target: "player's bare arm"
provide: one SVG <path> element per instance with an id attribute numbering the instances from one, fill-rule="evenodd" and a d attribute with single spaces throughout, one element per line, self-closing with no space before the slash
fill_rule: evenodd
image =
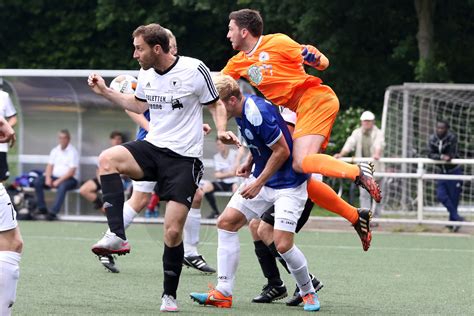
<path id="1" fill-rule="evenodd" d="M 149 129 L 149 122 L 145 117 L 144 115 L 133 112 L 126 109 L 125 110 L 126 114 L 138 125 L 142 128 L 146 130 L 148 133 Z"/>
<path id="2" fill-rule="evenodd" d="M 2 117 L 0 117 L 0 143 L 8 143 L 11 148 L 14 144 L 16 140 L 15 132 L 8 122 Z"/>
<path id="3" fill-rule="evenodd" d="M 274 173 L 280 169 L 280 168 L 289 157 L 290 155 L 290 151 L 285 139 L 282 135 L 276 143 L 270 147 L 273 151 L 262 172 L 256 180 L 242 189 L 240 193 L 243 197 L 247 199 L 251 199 L 258 195 L 261 189 Z"/>
<path id="4" fill-rule="evenodd" d="M 88 78 L 88 84 L 95 93 L 104 97 L 113 103 L 119 105 L 123 108 L 130 111 L 140 114 L 144 112 L 148 109 L 148 104 L 145 102 L 137 100 L 134 95 L 130 94 L 124 94 L 107 87 L 103 78 L 99 74 L 91 73 Z"/>
<path id="5" fill-rule="evenodd" d="M 236 171 L 236 175 L 240 177 L 248 178 L 250 176 L 253 164 L 253 157 L 250 151 L 244 163 L 239 166 L 238 167 Z"/>
<path id="6" fill-rule="evenodd" d="M 222 141 L 225 144 L 231 145 L 233 144 L 238 147 L 242 146 L 238 138 L 234 133 L 230 131 L 226 131 L 226 127 L 228 118 L 227 116 L 227 112 L 223 103 L 219 100 L 213 103 L 212 103 L 207 106 L 213 118 L 217 131 L 217 135 L 218 139 Z"/>

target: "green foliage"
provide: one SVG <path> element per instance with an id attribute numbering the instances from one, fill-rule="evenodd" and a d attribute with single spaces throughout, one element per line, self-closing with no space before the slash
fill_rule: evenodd
<path id="1" fill-rule="evenodd" d="M 387 86 L 412 81 L 431 81 L 470 82 L 474 76 L 474 57 L 470 52 L 474 51 L 474 5 L 472 0 L 449 1 L 438 1 L 434 15 L 434 46 L 431 60 L 419 61 L 416 37 L 418 24 L 413 1 L 388 0 L 379 2 L 371 0 L 347 1 L 320 0 L 316 1 L 302 1 L 244 0 L 219 1 L 211 0 L 144 0 L 126 1 L 104 0 L 48 0 L 26 0 L 20 1 L 0 0 L 0 68 L 69 68 L 136 69 L 138 65 L 132 56 L 133 50 L 131 34 L 137 26 L 155 21 L 171 29 L 177 37 L 180 54 L 192 56 L 201 59 L 213 70 L 220 70 L 234 53 L 229 42 L 226 38 L 229 12 L 246 7 L 260 10 L 265 22 L 264 33 L 286 33 L 300 43 L 310 43 L 316 45 L 330 60 L 331 65 L 325 72 L 309 71 L 315 75 L 320 76 L 326 84 L 332 87 L 339 97 L 342 111 L 360 103 L 377 114 L 381 113 L 384 91 Z"/>

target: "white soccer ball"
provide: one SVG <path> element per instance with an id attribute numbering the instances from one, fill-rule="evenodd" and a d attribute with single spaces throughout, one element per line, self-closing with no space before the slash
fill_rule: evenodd
<path id="1" fill-rule="evenodd" d="M 134 94 L 135 90 L 137 86 L 137 80 L 135 77 L 128 75 L 120 75 L 113 79 L 111 83 L 110 84 L 110 88 L 114 89 L 116 91 L 126 94 Z"/>

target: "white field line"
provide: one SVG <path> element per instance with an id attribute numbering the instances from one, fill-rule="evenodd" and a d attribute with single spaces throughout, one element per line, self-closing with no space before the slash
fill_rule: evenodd
<path id="1" fill-rule="evenodd" d="M 474 253 L 474 249 L 458 249 L 436 248 L 418 248 L 396 247 L 382 247 L 372 246 L 369 251 L 393 251 L 428 252 L 449 252 L 470 253 Z M 71 237 L 65 236 L 56 236 L 34 235 L 22 234 L 27 243 L 29 239 L 36 240 L 40 239 L 43 240 L 55 240 L 78 241 L 88 241 L 92 243 L 98 240 L 98 238 Z M 359 246 L 334 246 L 322 245 L 306 244 L 298 243 L 301 248 L 323 249 L 342 250 L 353 250 L 360 251 L 361 247 Z M 162 242 L 161 240 L 143 239 L 137 239 L 130 242 L 137 243 L 153 243 Z M 217 242 L 201 242 L 200 245 L 216 246 L 217 249 Z M 241 247 L 253 247 L 253 244 L 247 243 L 241 243 Z"/>

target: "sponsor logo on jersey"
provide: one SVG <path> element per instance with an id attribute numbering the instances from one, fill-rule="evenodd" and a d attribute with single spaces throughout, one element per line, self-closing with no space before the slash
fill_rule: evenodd
<path id="1" fill-rule="evenodd" d="M 264 62 L 269 60 L 270 58 L 269 54 L 266 52 L 264 51 L 260 53 L 259 56 L 259 61 Z"/>
<path id="2" fill-rule="evenodd" d="M 174 77 L 170 79 L 169 84 L 171 89 L 176 90 L 180 89 L 182 85 L 182 80 L 180 78 Z"/>
<path id="3" fill-rule="evenodd" d="M 146 85 L 146 88 L 151 88 L 151 85 L 149 81 Z"/>
<path id="4" fill-rule="evenodd" d="M 249 78 L 255 85 L 259 85 L 263 79 L 263 78 L 260 67 L 256 65 L 251 65 L 253 66 L 249 67 L 247 73 Z"/>

